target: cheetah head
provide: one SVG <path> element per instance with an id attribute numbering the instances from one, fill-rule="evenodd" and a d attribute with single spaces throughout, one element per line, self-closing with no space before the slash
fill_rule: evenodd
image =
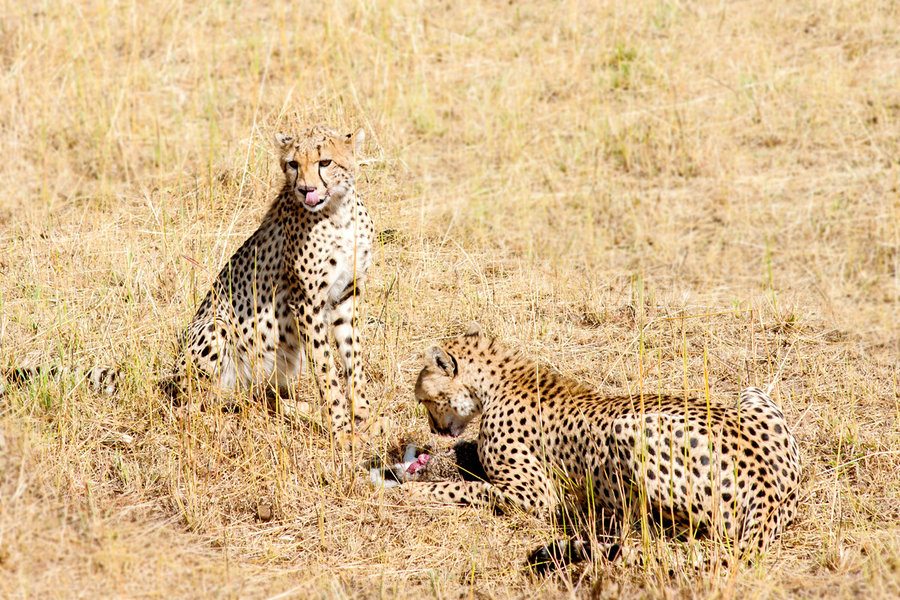
<path id="1" fill-rule="evenodd" d="M 318 126 L 309 129 L 296 136 L 287 136 L 279 133 L 275 135 L 275 142 L 286 181 L 285 186 L 293 192 L 297 200 L 307 211 L 318 212 L 330 205 L 337 205 L 354 187 L 353 175 L 356 150 L 364 139 L 365 133 L 361 128 L 350 134 L 341 135 L 328 128 Z"/>
<path id="2" fill-rule="evenodd" d="M 452 353 L 446 349 L 436 346 L 425 351 L 425 364 L 418 377 L 415 389 L 416 400 L 426 406 L 430 428 L 433 433 L 458 437 L 465 429 L 469 422 L 480 414 L 483 408 L 481 400 L 473 387 L 465 383 L 467 379 L 465 372 L 460 370 L 460 364 Z M 465 338 L 480 336 L 480 331 L 475 331 L 471 325 Z"/>

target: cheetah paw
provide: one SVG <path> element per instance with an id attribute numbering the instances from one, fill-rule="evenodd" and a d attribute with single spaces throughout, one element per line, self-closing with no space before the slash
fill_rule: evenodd
<path id="1" fill-rule="evenodd" d="M 412 503 L 429 502 L 441 502 L 432 492 L 432 486 L 427 482 L 408 481 L 401 484 L 398 489 L 400 490 L 402 498 Z"/>

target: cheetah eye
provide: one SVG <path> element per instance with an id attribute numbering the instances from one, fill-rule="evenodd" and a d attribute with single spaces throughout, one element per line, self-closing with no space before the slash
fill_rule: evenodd
<path id="1" fill-rule="evenodd" d="M 288 161 L 288 166 L 295 170 L 298 168 L 299 164 L 297 161 L 290 161 L 289 163 Z"/>
<path id="2" fill-rule="evenodd" d="M 328 159 L 324 160 L 320 160 L 319 162 L 319 166 L 322 167 L 329 167 L 332 162 L 332 160 Z"/>

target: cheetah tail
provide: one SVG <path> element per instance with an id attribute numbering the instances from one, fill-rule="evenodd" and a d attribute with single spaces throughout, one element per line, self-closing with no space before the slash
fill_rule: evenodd
<path id="1" fill-rule="evenodd" d="M 83 371 L 77 369 L 59 368 L 55 366 L 41 367 L 15 367 L 10 369 L 0 370 L 0 398 L 4 395 L 8 388 L 7 384 L 15 386 L 22 386 L 42 378 L 56 378 L 63 375 L 70 376 L 79 381 L 85 383 L 93 393 L 108 395 L 115 394 L 118 388 L 120 377 L 119 369 L 108 367 L 93 367 Z"/>

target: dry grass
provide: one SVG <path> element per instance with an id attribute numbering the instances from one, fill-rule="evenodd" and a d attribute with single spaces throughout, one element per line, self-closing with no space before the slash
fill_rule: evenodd
<path id="1" fill-rule="evenodd" d="M 900 592 L 900 190 L 900 10 L 891 2 L 624 2 L 494 3 L 369 1 L 260 7 L 242 2 L 4 2 L 0 6 L 0 365 L 29 361 L 122 363 L 127 371 L 126 388 L 114 399 L 92 396 L 74 381 L 50 382 L 11 393 L 0 405 L 0 597 L 499 598 L 542 597 L 896 597 Z M 241 414 L 176 416 L 151 385 L 172 355 L 170 344 L 225 259 L 254 228 L 279 183 L 269 135 L 310 122 L 365 127 L 370 133 L 358 185 L 379 227 L 398 234 L 381 248 L 367 291 L 368 370 L 379 408 L 393 424 L 377 448 L 429 437 L 409 392 L 422 347 L 476 318 L 498 337 L 605 389 L 705 389 L 729 399 L 743 384 L 771 382 L 800 440 L 807 474 L 799 519 L 763 564 L 696 571 L 669 553 L 650 548 L 646 567 L 593 564 L 547 580 L 533 580 L 520 569 L 526 552 L 555 533 L 526 514 L 500 518 L 475 509 L 410 507 L 367 487 L 359 455 L 340 454 L 306 425 L 280 423 L 255 406 Z M 257 520 L 259 503 L 274 506 L 274 520 Z"/>

